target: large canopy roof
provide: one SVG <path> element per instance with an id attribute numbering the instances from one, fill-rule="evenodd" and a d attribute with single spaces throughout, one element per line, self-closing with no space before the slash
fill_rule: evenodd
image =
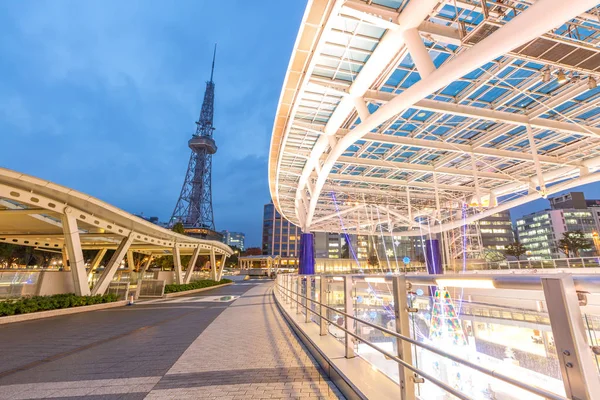
<path id="1" fill-rule="evenodd" d="M 456 227 L 465 222 L 456 220 L 457 211 L 468 205 L 469 222 L 561 190 L 600 180 L 600 87 L 600 13 L 597 0 L 510 0 L 499 2 L 472 0 L 309 0 L 288 68 L 273 129 L 269 165 L 270 192 L 279 213 L 306 231 L 397 232 L 417 236 L 421 221 L 438 221 L 435 231 Z"/>
<path id="2" fill-rule="evenodd" d="M 179 234 L 151 223 L 86 194 L 37 178 L 6 169 L 0 168 L 0 241 L 4 242 L 31 246 L 46 250 L 62 251 L 65 245 L 65 240 L 61 216 L 67 211 L 76 217 L 82 249 L 116 249 L 123 238 L 133 235 L 130 251 L 159 255 L 172 252 L 175 246 L 184 254 L 190 254 L 199 246 L 200 252 L 207 254 L 213 249 L 216 254 L 229 256 L 234 253 L 229 246 L 217 241 L 198 239 Z"/>

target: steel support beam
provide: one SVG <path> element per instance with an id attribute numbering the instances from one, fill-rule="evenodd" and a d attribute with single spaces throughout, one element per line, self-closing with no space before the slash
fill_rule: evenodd
<path id="1" fill-rule="evenodd" d="M 310 228 L 315 210 L 323 187 L 336 161 L 348 147 L 365 136 L 369 132 L 396 115 L 424 98 L 482 65 L 541 35 L 596 5 L 596 0 L 583 0 L 575 4 L 566 3 L 562 0 L 540 0 L 499 29 L 466 51 L 461 53 L 450 61 L 439 68 L 426 78 L 414 84 L 379 109 L 338 141 L 328 154 L 322 167 L 314 188 L 315 195 L 311 197 L 307 216 L 304 224 L 306 228 Z M 334 120 L 334 116 L 344 101 L 343 99 L 328 122 L 328 126 Z M 426 2 L 410 2 L 403 14 L 415 3 L 421 4 Z M 306 185 L 306 181 L 300 183 L 298 190 L 302 191 Z M 355 81 L 355 84 L 366 69 L 368 62 Z M 320 159 L 322 154 L 319 154 L 311 159 Z M 383 59 L 389 62 L 389 55 Z M 553 9 L 552 13 L 548 13 L 548 9 Z M 376 50 L 381 46 L 382 40 Z M 308 177 L 311 171 L 307 171 Z"/>
<path id="2" fill-rule="evenodd" d="M 545 277 L 541 279 L 556 348 L 566 394 L 568 399 L 588 400 L 597 399 L 600 392 L 600 380 L 590 347 L 586 339 L 587 333 L 583 323 L 582 315 L 572 275 L 568 274 L 557 274 L 556 277 Z"/>
<path id="3" fill-rule="evenodd" d="M 221 261 L 221 265 L 219 268 L 219 270 L 218 275 L 216 280 L 219 281 L 222 279 L 223 271 L 224 271 L 225 263 L 227 259 L 227 256 L 224 254 L 222 254 Z"/>
<path id="4" fill-rule="evenodd" d="M 407 284 L 405 276 L 397 276 L 393 278 L 393 291 L 396 333 L 407 337 L 411 337 L 408 314 L 407 293 Z M 400 364 L 398 364 L 400 381 L 400 399 L 405 399 L 407 400 L 415 398 L 415 392 L 413 374 L 409 369 L 405 368 Z M 397 357 L 409 364 L 412 365 L 412 352 L 410 343 L 397 338 L 396 337 Z"/>
<path id="5" fill-rule="evenodd" d="M 179 247 L 175 244 L 172 251 L 172 255 L 175 269 L 176 281 L 177 284 L 181 284 L 183 283 L 182 278 L 182 273 L 181 256 Z"/>
<path id="6" fill-rule="evenodd" d="M 127 252 L 127 262 L 128 270 L 130 273 L 134 272 L 135 265 L 134 261 L 133 252 L 131 249 Z"/>
<path id="7" fill-rule="evenodd" d="M 93 295 L 105 293 L 127 251 L 133 242 L 135 233 L 132 230 L 127 237 L 123 238 L 108 263 L 105 267 L 102 274 L 94 287 L 92 291 Z"/>
<path id="8" fill-rule="evenodd" d="M 151 264 L 151 263 L 155 256 L 152 254 L 150 254 L 142 270 L 142 273 L 145 273 L 148 269 Z"/>
<path id="9" fill-rule="evenodd" d="M 79 231 L 76 218 L 71 207 L 66 207 L 65 212 L 61 217 L 66 250 L 70 264 L 71 273 L 73 281 L 75 295 L 84 296 L 90 295 L 85 265 L 85 261 L 83 255 L 79 235 Z"/>
<path id="10" fill-rule="evenodd" d="M 212 280 L 217 281 L 217 271 L 216 258 L 214 248 L 211 248 L 210 253 L 210 260 L 211 272 L 211 276 Z"/>
<path id="11" fill-rule="evenodd" d="M 90 269 L 88 275 L 88 282 L 91 282 L 93 276 L 96 269 L 97 269 L 105 255 L 107 251 L 107 249 L 100 249 L 96 254 L 91 264 Z"/>
<path id="12" fill-rule="evenodd" d="M 187 284 L 190 282 L 196 262 L 200 252 L 200 246 L 196 247 L 188 264 L 187 269 L 185 274 L 184 283 Z"/>

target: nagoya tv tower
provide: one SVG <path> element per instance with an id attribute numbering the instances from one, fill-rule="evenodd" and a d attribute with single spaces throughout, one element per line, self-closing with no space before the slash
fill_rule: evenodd
<path id="1" fill-rule="evenodd" d="M 170 221 L 171 225 L 181 221 L 186 229 L 186 233 L 204 236 L 213 234 L 215 229 L 212 202 L 211 177 L 212 155 L 218 151 L 213 136 L 214 92 L 215 86 L 213 78 L 216 50 L 216 44 L 213 57 L 210 81 L 206 82 L 206 89 L 199 119 L 196 123 L 196 131 L 187 144 L 192 150 L 187 171 L 181 192 Z"/>

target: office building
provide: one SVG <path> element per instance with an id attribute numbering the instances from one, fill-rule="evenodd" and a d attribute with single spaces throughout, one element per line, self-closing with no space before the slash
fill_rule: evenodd
<path id="1" fill-rule="evenodd" d="M 598 232 L 598 223 L 600 216 L 600 208 L 596 207 L 600 202 L 596 200 L 586 200 L 582 192 L 572 192 L 549 199 L 552 208 L 526 215 L 517 220 L 517 231 L 520 241 L 528 251 L 526 256 L 530 259 L 566 258 L 564 253 L 557 244 L 565 232 L 582 231 L 589 240 L 595 239 L 593 234 Z M 580 256 L 593 256 L 597 254 L 593 245 L 590 249 L 586 249 L 580 252 Z"/>
<path id="2" fill-rule="evenodd" d="M 264 205 L 262 246 L 262 253 L 265 255 L 278 255 L 282 257 L 296 258 L 298 255 L 299 244 L 301 232 L 300 228 L 292 224 L 280 215 L 276 210 L 273 203 Z"/>
<path id="3" fill-rule="evenodd" d="M 497 213 L 478 221 L 481 238 L 481 244 L 485 252 L 486 251 L 495 251 L 504 252 L 505 246 L 514 242 L 515 240 L 510 213 L 510 211 L 506 210 Z"/>
<path id="4" fill-rule="evenodd" d="M 225 230 L 220 232 L 223 236 L 223 243 L 224 243 L 231 247 L 236 247 L 243 251 L 246 249 L 244 244 L 245 238 L 245 234 L 240 232 L 230 232 Z"/>

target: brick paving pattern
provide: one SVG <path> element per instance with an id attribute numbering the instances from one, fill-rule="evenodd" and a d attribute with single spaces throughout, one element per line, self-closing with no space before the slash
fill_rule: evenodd
<path id="1" fill-rule="evenodd" d="M 163 399 L 341 398 L 338 389 L 328 381 L 286 324 L 273 302 L 270 283 L 253 282 L 216 289 L 197 295 L 113 309 L 0 326 L 0 400 L 35 399 L 45 398 L 64 399 L 108 400 Z M 242 296 L 233 303 L 223 296 Z"/>
<path id="2" fill-rule="evenodd" d="M 343 398 L 338 389 L 330 382 L 291 331 L 277 310 L 271 295 L 272 283 L 266 283 L 250 290 L 222 313 L 190 346 L 148 395 L 148 399 L 267 399 L 313 399 L 317 398 L 328 399 Z"/>

